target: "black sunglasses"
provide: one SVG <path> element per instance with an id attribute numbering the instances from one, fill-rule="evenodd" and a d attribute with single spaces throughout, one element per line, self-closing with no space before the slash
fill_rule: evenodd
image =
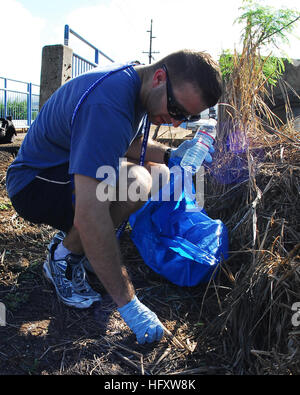
<path id="1" fill-rule="evenodd" d="M 167 79 L 166 79 L 167 101 L 167 106 L 168 112 L 171 117 L 172 118 L 176 120 L 187 122 L 193 122 L 197 121 L 201 119 L 201 115 L 200 114 L 196 115 L 188 115 L 188 113 L 176 100 L 174 96 L 171 84 L 168 73 L 167 67 L 163 64 L 162 67 L 166 74 Z"/>

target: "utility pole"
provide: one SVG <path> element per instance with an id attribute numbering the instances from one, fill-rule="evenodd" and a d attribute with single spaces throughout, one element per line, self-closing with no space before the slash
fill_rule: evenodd
<path id="1" fill-rule="evenodd" d="M 149 57 L 149 63 L 150 65 L 153 58 L 152 54 L 156 53 L 160 53 L 158 52 L 153 52 L 152 49 L 152 40 L 157 37 L 154 37 L 152 34 L 152 29 L 153 21 L 151 18 L 151 23 L 150 30 L 148 30 L 146 31 L 150 33 L 150 45 L 149 52 L 144 52 L 142 53 L 147 53 Z"/>

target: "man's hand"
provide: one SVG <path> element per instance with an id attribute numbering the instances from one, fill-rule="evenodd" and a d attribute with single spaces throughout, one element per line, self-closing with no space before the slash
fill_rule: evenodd
<path id="1" fill-rule="evenodd" d="M 122 307 L 117 309 L 121 316 L 132 331 L 136 334 L 137 340 L 139 344 L 150 343 L 161 340 L 164 333 L 163 326 L 154 312 L 153 312 L 138 300 L 139 299 L 135 296 L 129 303 Z"/>
<path id="2" fill-rule="evenodd" d="M 191 140 L 187 140 L 180 144 L 178 148 L 172 150 L 170 155 L 170 159 L 175 159 L 173 158 L 177 157 L 181 159 L 185 154 L 187 150 L 191 148 L 197 143 L 197 139 L 193 139 Z M 212 161 L 212 157 L 211 154 L 215 152 L 213 146 L 211 146 L 205 158 L 205 161 L 209 163 L 213 162 Z"/>

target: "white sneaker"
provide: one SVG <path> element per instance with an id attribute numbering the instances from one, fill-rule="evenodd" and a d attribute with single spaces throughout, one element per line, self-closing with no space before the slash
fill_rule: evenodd
<path id="1" fill-rule="evenodd" d="M 72 307 L 81 308 L 79 309 L 89 308 L 94 302 L 98 302 L 102 300 L 101 295 L 92 289 L 86 278 L 86 274 L 83 263 L 84 257 L 73 254 L 68 254 L 65 258 L 56 260 L 54 258 L 54 252 L 60 240 L 51 240 L 48 250 L 48 256 L 43 266 L 44 274 L 54 285 L 58 298 L 65 304 Z"/>

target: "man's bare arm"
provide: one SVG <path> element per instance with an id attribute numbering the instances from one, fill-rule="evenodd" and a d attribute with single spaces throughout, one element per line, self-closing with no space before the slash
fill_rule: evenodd
<path id="1" fill-rule="evenodd" d="M 145 162 L 151 162 L 163 164 L 164 162 L 164 155 L 167 148 L 169 148 L 169 147 L 157 142 L 153 140 L 149 137 L 147 147 L 146 153 Z M 126 154 L 127 157 L 136 161 L 138 161 L 140 157 L 142 142 L 143 141 L 143 137 L 138 137 L 140 138 L 135 139 L 130 146 Z"/>
<path id="2" fill-rule="evenodd" d="M 117 240 L 115 234 L 114 226 L 110 214 L 110 201 L 100 202 L 96 196 L 96 192 L 98 181 L 92 178 L 80 175 L 75 175 L 75 184 L 76 202 L 74 224 L 79 233 L 85 253 L 97 276 L 108 292 L 119 307 L 124 305 L 131 301 L 135 294 L 132 283 L 124 266 L 121 260 L 121 256 Z"/>

